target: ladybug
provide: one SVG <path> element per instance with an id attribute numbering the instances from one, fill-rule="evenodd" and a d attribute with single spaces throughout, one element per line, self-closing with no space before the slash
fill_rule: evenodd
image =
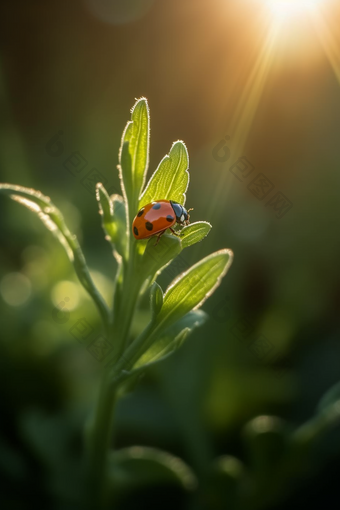
<path id="1" fill-rule="evenodd" d="M 149 203 L 140 209 L 133 221 L 132 228 L 133 234 L 136 239 L 145 239 L 157 235 L 157 240 L 156 245 L 159 241 L 160 237 L 164 234 L 167 229 L 170 229 L 173 234 L 177 236 L 179 235 L 172 227 L 177 223 L 184 226 L 189 224 L 190 217 L 188 213 L 191 209 L 187 210 L 180 204 L 171 200 L 160 200 Z"/>

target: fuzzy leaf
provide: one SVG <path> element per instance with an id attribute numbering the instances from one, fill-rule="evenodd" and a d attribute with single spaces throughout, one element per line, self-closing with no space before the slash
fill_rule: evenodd
<path id="1" fill-rule="evenodd" d="M 132 110 L 131 121 L 128 122 L 122 136 L 121 146 L 119 156 L 119 172 L 123 190 L 129 209 L 129 219 L 131 222 L 134 212 L 138 210 L 138 202 L 139 196 L 144 185 L 148 165 L 149 155 L 149 110 L 146 98 L 141 98 L 135 104 Z"/>
<path id="2" fill-rule="evenodd" d="M 90 274 L 82 251 L 75 235 L 71 234 L 66 225 L 63 217 L 60 211 L 52 202 L 49 197 L 45 196 L 39 191 L 15 185 L 7 184 L 0 184 L 0 193 L 8 195 L 9 197 L 25 206 L 37 214 L 49 230 L 53 232 L 56 237 L 65 248 L 70 258 L 73 263 L 80 282 L 91 296 L 97 306 L 100 313 L 106 325 L 109 320 L 109 311 L 105 302 L 95 286 Z"/>
<path id="3" fill-rule="evenodd" d="M 110 200 L 110 198 L 105 188 L 102 183 L 98 182 L 96 186 L 96 196 L 97 200 L 99 203 L 99 207 L 101 212 L 103 216 L 103 222 L 106 223 L 111 223 L 113 218 L 113 209 L 112 204 Z"/>
<path id="4" fill-rule="evenodd" d="M 133 368 L 134 370 L 144 368 L 149 365 L 162 360 L 181 347 L 181 346 L 193 330 L 197 327 L 201 326 L 207 319 L 207 314 L 200 310 L 190 312 L 163 333 L 159 339 L 155 341 L 152 345 L 141 357 L 135 364 Z"/>
<path id="5" fill-rule="evenodd" d="M 113 237 L 115 236 L 116 230 L 114 223 L 113 214 L 113 205 L 107 192 L 105 188 L 101 183 L 97 183 L 96 188 L 96 196 L 99 206 L 99 211 L 102 217 L 102 223 L 103 229 L 106 234 L 111 242 L 113 242 Z"/>
<path id="6" fill-rule="evenodd" d="M 123 197 L 115 194 L 110 197 L 113 207 L 113 225 L 114 231 L 112 237 L 112 241 L 118 254 L 127 260 L 127 228 L 126 211 L 124 202 Z"/>
<path id="7" fill-rule="evenodd" d="M 178 320 L 191 310 L 199 307 L 213 293 L 230 266 L 232 261 L 232 251 L 224 249 L 214 253 L 208 256 L 203 259 L 177 278 L 170 286 L 165 293 L 163 306 L 161 311 L 157 317 L 157 327 L 163 327 L 171 324 Z"/>
<path id="8" fill-rule="evenodd" d="M 181 230 L 180 235 L 181 240 L 182 244 L 182 248 L 186 248 L 203 240 L 209 233 L 212 227 L 210 223 L 203 221 L 199 221 L 186 226 Z"/>
<path id="9" fill-rule="evenodd" d="M 140 199 L 139 208 L 155 200 L 166 199 L 175 201 L 184 205 L 186 198 L 185 194 L 189 183 L 189 175 L 188 171 L 189 163 L 189 156 L 185 145 L 182 141 L 178 141 L 173 144 L 169 154 L 164 157 L 150 179 L 144 192 Z"/>
<path id="10" fill-rule="evenodd" d="M 158 449 L 141 446 L 134 446 L 116 451 L 110 454 L 109 461 L 109 478 L 112 482 L 113 488 L 125 488 L 131 492 L 131 487 L 142 487 L 146 485 L 169 484 L 179 485 L 186 490 L 191 490 L 195 488 L 197 483 L 194 475 L 189 467 L 180 459 L 168 453 Z"/>

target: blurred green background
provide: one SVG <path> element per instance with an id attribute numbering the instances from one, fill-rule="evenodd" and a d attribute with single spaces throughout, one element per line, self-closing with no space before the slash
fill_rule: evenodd
<path id="1" fill-rule="evenodd" d="M 214 226 L 208 238 L 182 255 L 183 268 L 211 252 L 226 247 L 234 251 L 234 264 L 214 295 L 203 306 L 212 318 L 169 360 L 149 371 L 134 391 L 118 404 L 114 440 L 116 448 L 137 444 L 158 447 L 180 456 L 199 473 L 215 457 L 229 453 L 247 463 L 247 452 L 241 437 L 245 423 L 258 415 L 276 415 L 287 420 L 292 431 L 311 417 L 323 393 L 340 379 L 339 309 L 340 301 L 339 185 L 340 77 L 339 3 L 323 0 L 314 15 L 302 10 L 278 20 L 264 0 L 100 0 L 2 1 L 0 7 L 1 181 L 32 187 L 46 193 L 62 211 L 71 230 L 78 235 L 94 278 L 109 303 L 116 265 L 102 233 L 95 195 L 86 175 L 91 171 L 113 193 L 119 189 L 117 168 L 120 137 L 136 97 L 146 96 L 151 112 L 150 175 L 176 139 L 184 140 L 189 150 L 191 179 L 186 206 L 193 207 L 192 220 L 207 220 Z M 59 508 L 60 494 L 68 501 L 77 489 L 69 474 L 74 476 L 81 447 L 81 427 L 95 400 L 101 365 L 69 332 L 84 317 L 96 333 L 101 333 L 97 312 L 78 282 L 64 251 L 36 217 L 18 204 L 1 197 L 0 299 L 1 307 L 0 374 L 0 498 L 4 508 L 32 508 L 39 502 L 46 508 Z M 336 508 L 340 445 L 339 434 L 324 440 L 314 469 L 272 503 L 258 508 L 299 508 L 314 503 L 330 508 Z M 163 487 L 147 492 L 130 491 L 123 508 L 146 507 L 155 502 L 164 508 L 192 508 L 183 494 Z M 261 173 L 275 188 L 260 201 L 247 187 Z M 268 201 L 281 191 L 293 205 L 280 220 Z M 247 178 L 237 166 L 238 178 L 229 169 L 243 155 L 254 168 Z M 181 269 L 176 263 L 158 279 L 163 289 Z M 75 152 L 83 159 L 84 169 L 77 173 L 70 171 L 70 156 Z M 217 161 L 214 150 L 226 135 L 227 161 Z M 142 302 L 135 328 L 148 321 L 148 299 Z"/>

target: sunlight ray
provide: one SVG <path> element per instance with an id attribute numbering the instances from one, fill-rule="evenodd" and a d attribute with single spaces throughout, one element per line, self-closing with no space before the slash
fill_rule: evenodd
<path id="1" fill-rule="evenodd" d="M 312 18 L 315 29 L 320 42 L 331 65 L 333 69 L 339 83 L 340 85 L 340 47 L 325 20 L 321 15 L 320 11 L 317 16 L 314 12 Z"/>
<path id="2" fill-rule="evenodd" d="M 230 177 L 228 170 L 243 154 L 244 147 L 256 114 L 261 99 L 274 53 L 274 46 L 278 30 L 276 25 L 271 29 L 265 42 L 263 48 L 256 61 L 238 102 L 234 113 L 228 127 L 228 132 L 231 137 L 230 145 L 231 151 L 231 158 L 221 170 L 221 175 L 213 197 L 210 203 L 209 217 L 217 213 L 216 206 L 222 203 L 221 196 L 225 197 L 230 193 L 234 181 Z"/>

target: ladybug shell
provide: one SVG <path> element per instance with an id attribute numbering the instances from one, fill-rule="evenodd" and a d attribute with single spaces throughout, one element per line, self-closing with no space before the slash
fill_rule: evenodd
<path id="1" fill-rule="evenodd" d="M 148 238 L 163 231 L 172 226 L 176 223 L 176 215 L 169 200 L 160 200 L 148 204 L 141 208 L 137 214 L 133 222 L 132 227 L 133 234 L 136 239 L 143 239 Z"/>

